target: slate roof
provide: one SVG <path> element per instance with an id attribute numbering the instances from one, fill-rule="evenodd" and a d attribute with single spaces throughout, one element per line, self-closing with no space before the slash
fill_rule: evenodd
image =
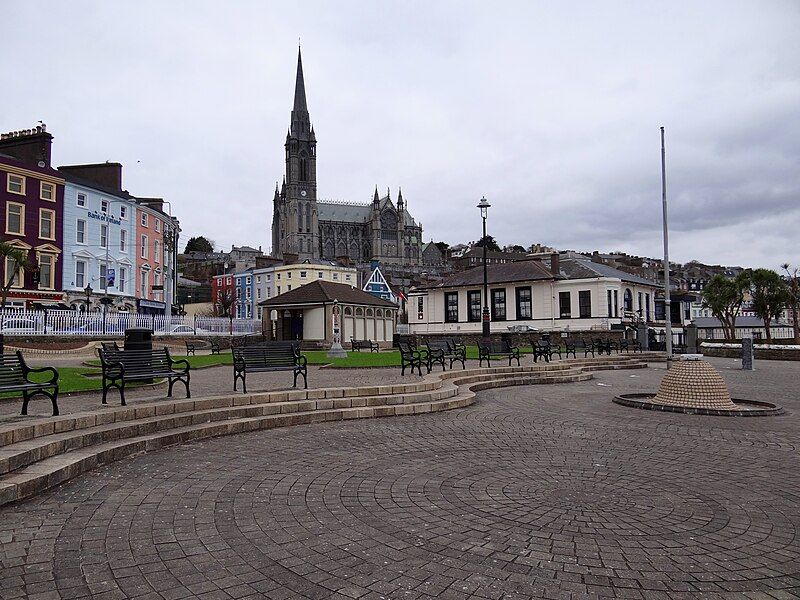
<path id="1" fill-rule="evenodd" d="M 371 218 L 372 210 L 372 203 L 360 204 L 362 203 L 345 203 L 317 201 L 318 219 L 321 221 L 329 221 L 355 223 L 362 223 L 366 222 Z M 383 210 L 388 205 L 397 210 L 395 206 L 391 201 L 387 195 L 380 200 L 380 209 Z M 416 221 L 407 210 L 404 210 L 405 222 L 412 226 L 417 226 Z"/>
<path id="2" fill-rule="evenodd" d="M 487 278 L 490 285 L 494 284 L 541 280 L 550 280 L 555 279 L 551 272 L 538 261 L 530 260 L 487 265 Z M 437 285 L 417 289 L 427 289 L 469 286 L 479 286 L 483 284 L 483 265 L 452 275 Z"/>
<path id="3" fill-rule="evenodd" d="M 600 277 L 604 277 L 617 278 L 623 281 L 636 284 L 652 286 L 660 286 L 657 282 L 645 279 L 640 277 L 601 263 L 595 263 L 588 259 L 564 258 L 560 259 L 560 269 L 562 274 L 568 279 L 584 279 Z"/>
<path id="4" fill-rule="evenodd" d="M 349 285 L 327 281 L 317 280 L 258 303 L 262 306 L 279 306 L 303 304 L 313 304 L 332 303 L 335 298 L 343 303 L 376 306 L 396 309 L 397 305 L 356 288 Z"/>
<path id="5" fill-rule="evenodd" d="M 736 318 L 735 325 L 737 327 L 754 327 L 752 328 L 764 327 L 764 322 L 761 318 L 753 316 L 741 316 L 741 315 Z M 692 320 L 698 328 L 722 328 L 723 326 L 721 322 L 715 317 L 698 317 Z M 770 327 L 786 327 L 792 325 L 785 323 L 777 323 L 773 321 Z"/>

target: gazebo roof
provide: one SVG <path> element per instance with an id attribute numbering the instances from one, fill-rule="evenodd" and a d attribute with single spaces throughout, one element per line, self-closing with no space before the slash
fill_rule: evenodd
<path id="1" fill-rule="evenodd" d="M 317 280 L 258 303 L 262 306 L 278 307 L 280 306 L 310 304 L 331 304 L 335 299 L 341 303 L 365 305 L 389 308 L 398 308 L 394 303 L 387 301 L 349 285 L 327 281 Z"/>

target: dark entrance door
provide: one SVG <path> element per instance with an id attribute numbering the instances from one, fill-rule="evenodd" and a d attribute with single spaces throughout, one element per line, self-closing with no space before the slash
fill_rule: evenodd
<path id="1" fill-rule="evenodd" d="M 303 340 L 303 310 L 291 310 L 291 323 L 290 327 L 291 337 L 292 340 Z"/>

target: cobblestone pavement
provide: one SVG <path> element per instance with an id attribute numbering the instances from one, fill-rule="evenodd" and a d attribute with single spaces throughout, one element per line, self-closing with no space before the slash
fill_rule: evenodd
<path id="1" fill-rule="evenodd" d="M 497 389 L 480 393 L 476 405 L 465 410 L 429 415 L 302 426 L 203 441 L 129 459 L 95 471 L 28 502 L 0 509 L 0 599 L 26 597 L 38 600 L 53 598 L 370 598 L 510 599 L 527 598 L 787 598 L 800 596 L 800 489 L 798 363 L 763 363 L 751 374 L 728 368 L 736 362 L 715 360 L 736 397 L 778 401 L 788 409 L 785 416 L 758 418 L 703 417 L 638 410 L 612 404 L 613 393 L 656 390 L 664 366 L 636 371 L 601 372 L 588 382 Z"/>

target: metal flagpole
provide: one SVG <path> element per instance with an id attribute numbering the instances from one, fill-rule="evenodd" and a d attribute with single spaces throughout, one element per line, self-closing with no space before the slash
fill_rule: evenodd
<path id="1" fill-rule="evenodd" d="M 668 217 L 667 206 L 666 183 L 664 127 L 660 127 L 661 135 L 661 155 L 662 177 L 662 200 L 663 222 L 663 236 L 664 256 L 663 260 L 664 276 L 665 316 L 665 337 L 667 360 L 667 369 L 671 367 L 672 351 L 671 310 L 670 285 L 670 270 L 668 246 Z"/>

